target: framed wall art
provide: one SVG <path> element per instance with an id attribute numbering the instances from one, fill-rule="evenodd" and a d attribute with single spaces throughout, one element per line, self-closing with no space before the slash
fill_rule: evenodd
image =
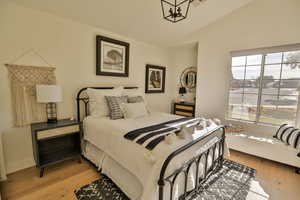
<path id="1" fill-rule="evenodd" d="M 98 35 L 96 38 L 96 75 L 110 76 L 127 77 L 129 76 L 129 56 L 130 44 L 125 42 Z"/>
<path id="2" fill-rule="evenodd" d="M 146 78 L 145 88 L 145 92 L 148 93 L 164 93 L 165 89 L 165 84 L 166 68 L 161 66 L 150 65 L 146 65 L 146 75 L 145 80 Z"/>

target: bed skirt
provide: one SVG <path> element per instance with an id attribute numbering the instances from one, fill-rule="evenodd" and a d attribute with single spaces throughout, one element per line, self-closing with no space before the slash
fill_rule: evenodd
<path id="1" fill-rule="evenodd" d="M 83 149 L 82 147 L 84 157 L 87 159 L 96 166 L 98 170 L 102 170 L 100 171 L 105 174 L 116 183 L 121 190 L 132 200 L 139 200 L 142 194 L 143 190 L 142 184 L 139 181 L 134 175 L 123 167 L 104 152 L 96 146 L 85 140 L 83 142 Z"/>

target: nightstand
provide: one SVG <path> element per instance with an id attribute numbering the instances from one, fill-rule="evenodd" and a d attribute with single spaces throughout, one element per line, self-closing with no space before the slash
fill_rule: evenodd
<path id="1" fill-rule="evenodd" d="M 194 117 L 195 115 L 195 105 L 194 103 L 190 103 L 184 102 L 186 103 L 174 103 L 174 114 L 177 115 L 188 117 Z"/>
<path id="2" fill-rule="evenodd" d="M 40 168 L 40 177 L 42 177 L 44 172 L 45 167 L 70 159 L 78 158 L 81 163 L 81 125 L 78 121 L 64 120 L 60 120 L 56 123 L 37 123 L 31 124 L 31 128 L 33 149 L 34 158 L 36 163 L 36 166 Z"/>

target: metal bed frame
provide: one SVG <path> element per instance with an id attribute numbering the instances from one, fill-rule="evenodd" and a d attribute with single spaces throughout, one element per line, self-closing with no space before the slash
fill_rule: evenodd
<path id="1" fill-rule="evenodd" d="M 170 187 L 170 200 L 173 200 L 173 195 L 174 185 L 176 181 L 180 174 L 184 174 L 184 193 L 180 196 L 180 200 L 183 200 L 197 193 L 201 188 L 203 184 L 210 176 L 216 172 L 222 167 L 224 158 L 225 129 L 222 125 L 222 127 L 214 129 L 211 133 L 222 130 L 222 135 L 220 139 L 216 143 L 200 154 L 185 162 L 181 167 L 177 169 L 170 175 L 166 177 L 166 171 L 171 161 L 180 154 L 207 138 L 210 134 L 205 135 L 181 147 L 169 155 L 163 164 L 160 174 L 158 182 L 159 192 L 159 200 L 164 200 L 164 191 L 166 183 L 168 183 Z M 80 123 L 81 119 L 81 112 L 80 108 L 82 101 L 84 104 L 85 117 L 89 115 L 88 109 L 89 103 L 89 98 L 86 96 L 82 96 L 82 93 L 89 88 L 103 90 L 113 89 L 115 87 L 87 87 L 81 89 L 78 93 L 76 98 L 77 104 L 77 119 Z M 187 191 L 187 185 L 189 172 L 193 169 L 192 165 L 196 165 L 195 187 L 191 190 Z M 204 172 L 200 178 L 199 171 L 199 165 L 201 161 L 204 161 Z M 212 154 L 212 161 L 211 166 L 208 166 L 208 158 L 211 152 Z M 139 87 L 124 87 L 124 89 L 136 89 Z M 216 158 L 215 152 L 218 151 L 218 158 Z"/>

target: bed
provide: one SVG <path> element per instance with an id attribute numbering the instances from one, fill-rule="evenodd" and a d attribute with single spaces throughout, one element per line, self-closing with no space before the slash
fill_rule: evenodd
<path id="1" fill-rule="evenodd" d="M 77 108 L 78 120 L 83 122 L 83 133 L 82 142 L 83 156 L 95 165 L 100 170 L 114 181 L 131 200 L 151 200 L 155 199 L 162 200 L 187 199 L 201 188 L 201 184 L 212 174 L 216 172 L 222 165 L 224 155 L 227 150 L 225 143 L 225 132 L 222 126 L 212 123 L 204 129 L 198 130 L 187 137 L 173 137 L 174 140 L 167 141 L 166 137 L 160 141 L 158 136 L 149 140 L 144 133 L 146 129 L 150 133 L 154 133 L 153 128 L 159 126 L 165 126 L 165 130 L 180 127 L 184 124 L 192 124 L 199 121 L 199 118 L 186 118 L 166 113 L 156 112 L 152 112 L 147 116 L 135 119 L 124 119 L 112 120 L 108 117 L 104 116 L 100 117 L 94 117 L 89 115 L 89 97 L 84 93 L 88 88 L 83 88 L 78 92 L 77 99 Z M 93 89 L 102 90 L 109 90 L 114 87 L 92 87 Z M 133 90 L 138 89 L 135 87 L 126 87 L 125 90 Z M 132 136 L 136 137 L 131 140 Z"/>

